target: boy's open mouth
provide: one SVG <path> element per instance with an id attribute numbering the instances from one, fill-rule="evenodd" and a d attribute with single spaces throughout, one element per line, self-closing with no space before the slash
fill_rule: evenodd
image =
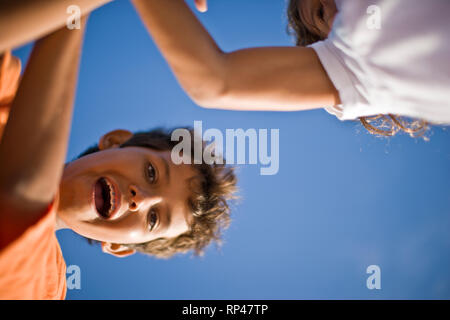
<path id="1" fill-rule="evenodd" d="M 115 189 L 113 184 L 107 179 L 102 177 L 102 178 L 98 179 L 94 187 L 94 200 L 96 209 L 98 213 L 101 217 L 105 219 L 109 219 L 116 213 L 118 205 L 118 195 Z"/>

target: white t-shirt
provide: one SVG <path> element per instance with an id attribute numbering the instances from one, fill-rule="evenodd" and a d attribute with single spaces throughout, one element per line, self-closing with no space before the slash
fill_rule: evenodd
<path id="1" fill-rule="evenodd" d="M 338 11 L 331 32 L 326 40 L 318 42 L 312 45 L 331 80 L 339 92 L 342 105 L 326 108 L 330 112 L 342 120 L 349 120 L 364 116 L 389 113 L 423 119 L 435 123 L 450 124 L 450 0 L 336 0 Z"/>

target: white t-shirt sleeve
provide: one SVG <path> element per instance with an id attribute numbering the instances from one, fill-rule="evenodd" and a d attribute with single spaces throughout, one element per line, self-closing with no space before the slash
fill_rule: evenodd
<path id="1" fill-rule="evenodd" d="M 327 73 L 339 93 L 342 104 L 325 109 L 342 120 L 350 120 L 358 117 L 389 113 L 423 119 L 436 123 L 450 123 L 450 18 L 450 0 L 336 0 L 338 11 L 329 38 L 309 46 L 314 49 Z"/>
<path id="2" fill-rule="evenodd" d="M 341 120 L 352 120 L 358 117 L 360 112 L 356 112 L 358 105 L 363 105 L 367 104 L 364 97 L 360 95 L 356 88 L 360 84 L 346 68 L 345 65 L 345 61 L 340 60 L 341 56 L 337 51 L 337 50 L 329 41 L 320 41 L 310 46 L 316 51 L 316 52 L 322 64 L 335 87 L 338 91 L 342 104 L 339 105 L 326 107 L 325 110 L 334 115 Z M 365 101 L 366 103 L 361 103 L 361 101 Z"/>

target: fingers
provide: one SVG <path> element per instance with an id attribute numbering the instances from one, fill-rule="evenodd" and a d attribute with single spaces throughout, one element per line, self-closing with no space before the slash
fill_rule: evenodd
<path id="1" fill-rule="evenodd" d="M 196 7 L 199 12 L 206 12 L 208 8 L 207 7 L 207 0 L 194 0 L 195 4 Z"/>

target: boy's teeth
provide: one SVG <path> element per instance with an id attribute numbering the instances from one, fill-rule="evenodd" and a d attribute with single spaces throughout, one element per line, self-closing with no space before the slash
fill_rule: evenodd
<path id="1" fill-rule="evenodd" d="M 111 203 L 110 210 L 111 214 L 115 209 L 115 204 L 114 193 L 112 193 L 112 196 L 110 202 Z"/>
<path id="2" fill-rule="evenodd" d="M 109 213 L 112 213 L 115 209 L 115 194 L 113 186 L 112 186 L 108 180 L 106 180 L 106 182 L 109 188 L 110 196 L 110 204 Z"/>

